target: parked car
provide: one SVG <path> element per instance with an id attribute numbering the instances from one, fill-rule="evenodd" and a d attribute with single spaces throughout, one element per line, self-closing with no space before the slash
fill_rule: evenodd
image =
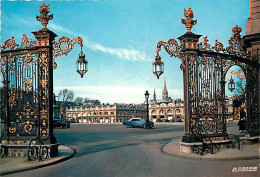
<path id="1" fill-rule="evenodd" d="M 161 119 L 157 119 L 156 122 L 161 122 Z"/>
<path id="2" fill-rule="evenodd" d="M 182 122 L 184 121 L 180 118 L 175 121 L 177 122 Z"/>
<path id="3" fill-rule="evenodd" d="M 142 127 L 144 128 L 146 124 L 146 120 L 142 118 L 132 118 L 128 121 L 123 121 L 123 125 L 124 125 L 128 127 Z M 150 127 L 154 127 L 154 122 L 150 121 L 149 120 Z"/>
<path id="4" fill-rule="evenodd" d="M 167 119 L 162 119 L 162 122 L 169 122 L 169 120 Z"/>
<path id="5" fill-rule="evenodd" d="M 53 127 L 56 128 L 70 128 L 70 123 L 67 121 L 62 121 L 59 119 L 54 119 L 53 122 Z"/>

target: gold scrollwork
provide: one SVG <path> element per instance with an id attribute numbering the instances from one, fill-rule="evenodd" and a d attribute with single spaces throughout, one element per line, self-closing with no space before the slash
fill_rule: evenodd
<path id="1" fill-rule="evenodd" d="M 10 122 L 9 132 L 12 134 L 16 133 L 16 131 L 17 131 L 15 122 Z"/>
<path id="2" fill-rule="evenodd" d="M 3 50 L 7 48 L 11 49 L 11 50 L 15 48 L 15 47 L 19 45 L 17 44 L 16 43 L 14 39 L 14 36 L 13 36 L 9 39 L 8 39 L 5 41 L 3 46 L 0 47 L 3 49 Z"/>
<path id="3" fill-rule="evenodd" d="M 59 56 L 66 55 L 71 51 L 74 46 L 74 44 L 78 43 L 82 48 L 83 44 L 83 39 L 80 37 L 75 38 L 71 40 L 67 37 L 66 36 L 62 36 L 59 40 L 58 38 L 58 42 L 54 41 L 53 42 L 53 48 L 54 46 L 53 53 L 53 68 L 55 69 L 57 67 L 57 63 L 55 62 L 55 58 Z"/>
<path id="4" fill-rule="evenodd" d="M 201 49 L 206 50 L 210 50 L 210 46 L 212 46 L 207 42 L 209 41 L 207 37 L 207 36 L 203 38 L 203 43 L 202 41 L 199 45 Z"/>
<path id="5" fill-rule="evenodd" d="M 11 107 L 11 110 L 15 104 L 16 106 L 16 99 L 17 95 L 15 91 L 12 89 L 11 90 L 9 93 L 9 103 Z"/>
<path id="6" fill-rule="evenodd" d="M 23 87 L 24 85 L 24 90 L 25 90 L 27 94 L 33 90 L 32 82 L 31 78 L 27 77 L 28 78 L 24 79 L 24 83 Z"/>
<path id="7" fill-rule="evenodd" d="M 40 58 L 41 65 L 42 64 L 46 66 L 48 64 L 49 58 L 47 53 L 43 52 L 42 51 Z"/>
<path id="8" fill-rule="evenodd" d="M 41 127 L 41 136 L 47 136 L 48 134 L 48 124 L 47 120 L 43 119 L 42 118 Z"/>
<path id="9" fill-rule="evenodd" d="M 48 134 L 48 133 L 47 129 L 41 129 L 41 135 L 43 136 L 47 136 Z"/>
<path id="10" fill-rule="evenodd" d="M 214 44 L 213 49 L 215 49 L 216 52 L 224 51 L 224 45 L 220 42 L 217 40 L 215 42 L 215 46 Z"/>
<path id="11" fill-rule="evenodd" d="M 42 108 L 41 113 L 41 118 L 48 118 L 47 112 L 48 113 L 45 108 Z"/>
<path id="12" fill-rule="evenodd" d="M 36 42 L 37 41 L 34 41 L 31 39 L 28 40 L 28 38 L 24 33 L 23 36 L 21 43 L 21 47 L 31 47 L 35 46 Z"/>
<path id="13" fill-rule="evenodd" d="M 28 120 L 26 122 L 22 123 L 24 126 L 24 131 L 27 133 L 31 134 L 31 133 L 33 126 L 35 123 Z"/>
<path id="14" fill-rule="evenodd" d="M 24 55 L 23 58 L 27 64 L 31 63 L 33 60 L 33 58 L 29 55 Z"/>
<path id="15" fill-rule="evenodd" d="M 173 38 L 174 39 L 169 39 L 168 42 L 160 41 L 157 43 L 157 48 L 156 53 L 158 54 L 160 52 L 161 48 L 161 46 L 163 46 L 166 52 L 172 56 L 175 57 L 181 58 L 181 51 L 180 53 L 181 49 L 180 46 L 179 46 L 177 41 Z"/>
<path id="16" fill-rule="evenodd" d="M 40 81 L 43 88 L 46 88 L 48 83 L 48 80 L 44 79 L 43 79 Z"/>
<path id="17" fill-rule="evenodd" d="M 63 36 L 58 40 L 58 42 L 53 41 L 54 51 L 53 50 L 54 56 L 55 59 L 58 56 L 65 55 L 63 54 L 67 55 L 67 53 L 69 53 L 72 49 L 73 48 L 75 43 L 81 44 L 79 45 L 82 46 L 82 41 L 83 41 L 81 37 L 75 38 L 71 40 L 67 37 Z"/>

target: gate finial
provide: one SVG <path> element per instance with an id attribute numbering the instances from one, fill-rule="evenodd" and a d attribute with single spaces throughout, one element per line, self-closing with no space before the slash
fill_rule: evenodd
<path id="1" fill-rule="evenodd" d="M 49 15 L 48 14 L 50 11 L 50 5 L 46 5 L 43 1 L 43 4 L 40 8 L 40 9 L 39 13 L 43 15 L 39 16 L 36 15 L 36 19 L 39 21 L 41 21 L 42 26 L 43 24 L 43 29 L 46 29 L 47 25 L 49 21 L 49 20 L 53 19 L 53 14 Z"/>
<path id="2" fill-rule="evenodd" d="M 197 20 L 195 20 L 192 19 L 194 16 L 193 12 L 190 6 L 188 10 L 187 11 L 184 7 L 184 17 L 185 15 L 186 19 L 181 19 L 181 22 L 186 25 L 187 31 L 189 33 L 191 33 L 191 28 L 194 27 L 192 26 L 197 24 Z"/>

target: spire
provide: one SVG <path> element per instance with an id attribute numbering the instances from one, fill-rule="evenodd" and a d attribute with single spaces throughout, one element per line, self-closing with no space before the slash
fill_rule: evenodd
<path id="1" fill-rule="evenodd" d="M 164 90 L 167 90 L 166 85 L 166 80 L 164 76 Z"/>
<path id="2" fill-rule="evenodd" d="M 154 90 L 154 96 L 153 101 L 156 101 L 156 97 L 155 88 Z"/>
<path id="3" fill-rule="evenodd" d="M 168 92 L 166 86 L 166 80 L 164 77 L 164 87 L 162 93 L 162 98 L 164 102 L 167 102 L 168 100 Z"/>

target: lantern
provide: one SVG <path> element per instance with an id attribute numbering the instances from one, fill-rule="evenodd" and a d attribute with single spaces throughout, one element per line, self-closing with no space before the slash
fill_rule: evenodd
<path id="1" fill-rule="evenodd" d="M 162 60 L 161 62 L 161 58 L 159 54 L 157 54 L 155 58 L 155 62 L 153 62 L 153 72 L 157 77 L 158 80 L 161 74 L 162 75 L 164 72 L 164 64 Z"/>
<path id="2" fill-rule="evenodd" d="M 81 49 L 81 53 L 79 54 L 79 58 L 76 63 L 76 67 L 77 71 L 81 76 L 82 79 L 83 77 L 83 76 L 88 70 L 88 62 L 89 61 L 85 60 L 85 54 L 83 54 L 82 50 L 82 46 Z"/>
<path id="3" fill-rule="evenodd" d="M 233 80 L 231 75 L 231 78 L 228 84 L 228 88 L 232 93 L 235 89 L 235 85 L 234 78 Z"/>

